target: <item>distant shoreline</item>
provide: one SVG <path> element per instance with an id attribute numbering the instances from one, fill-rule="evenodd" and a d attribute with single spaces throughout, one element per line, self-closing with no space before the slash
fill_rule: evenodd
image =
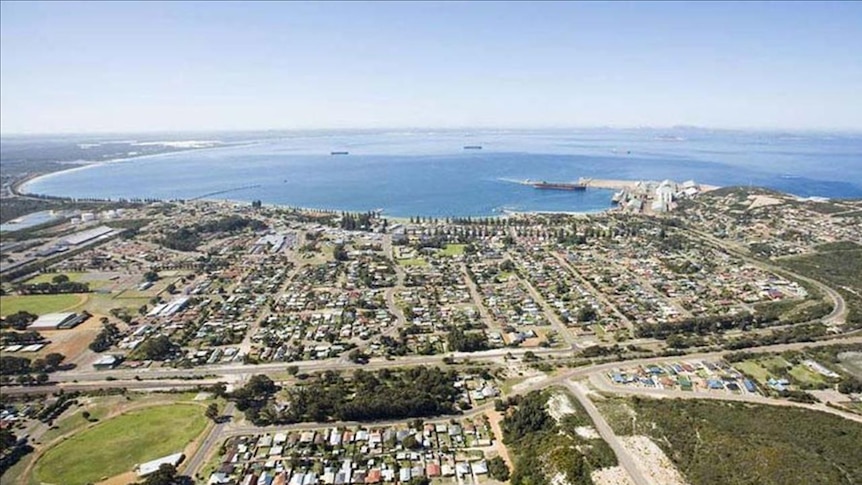
<path id="1" fill-rule="evenodd" d="M 10 190 L 13 195 L 21 197 L 50 198 L 57 198 L 61 199 L 66 198 L 42 194 L 27 192 L 26 185 L 37 181 L 41 179 L 68 173 L 116 163 L 126 162 L 126 161 L 150 159 L 162 156 L 174 155 L 187 152 L 195 152 L 241 146 L 252 145 L 258 142 L 232 143 L 220 143 L 221 144 L 215 146 L 193 147 L 153 154 L 126 156 L 112 159 L 74 162 L 74 166 L 55 171 L 30 174 L 25 177 L 10 184 Z M 66 163 L 73 164 L 73 162 L 57 162 L 60 163 Z"/>

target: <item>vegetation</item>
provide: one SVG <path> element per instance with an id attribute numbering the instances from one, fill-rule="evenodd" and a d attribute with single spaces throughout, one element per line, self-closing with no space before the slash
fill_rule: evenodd
<path id="1" fill-rule="evenodd" d="M 862 249 L 852 247 L 854 243 L 834 243 L 830 245 L 823 245 L 819 247 L 820 252 L 813 254 L 780 260 L 780 264 L 798 273 L 823 282 L 835 288 L 845 300 L 848 310 L 847 321 L 854 327 L 862 327 L 862 296 L 862 280 L 859 276 L 862 272 Z"/>
<path id="2" fill-rule="evenodd" d="M 131 470 L 133 466 L 181 450 L 204 430 L 206 419 L 200 406 L 185 404 L 176 404 L 167 406 L 157 406 L 129 412 L 76 434 L 47 451 L 38 461 L 35 468 L 36 478 L 42 482 L 70 485 L 81 485 L 98 482 L 104 477 L 109 477 Z"/>
<path id="3" fill-rule="evenodd" d="M 34 449 L 23 440 L 19 441 L 19 437 L 14 434 L 9 428 L 0 429 L 0 477 L 11 467 L 21 459 L 25 455 Z"/>
<path id="4" fill-rule="evenodd" d="M 2 328 L 12 328 L 16 330 L 24 330 L 27 326 L 38 318 L 38 316 L 32 313 L 25 311 L 19 311 L 5 317 L 2 322 Z"/>
<path id="5" fill-rule="evenodd" d="M 743 349 L 753 347 L 809 341 L 825 336 L 827 332 L 826 327 L 819 323 L 812 323 L 773 331 L 767 334 L 741 337 L 727 340 L 723 345 L 726 349 L 733 350 Z"/>
<path id="6" fill-rule="evenodd" d="M 224 218 L 180 228 L 165 235 L 159 242 L 159 243 L 168 248 L 180 251 L 195 251 L 202 241 L 203 236 L 214 234 L 231 233 L 238 232 L 247 229 L 255 231 L 266 229 L 267 226 L 259 220 L 235 215 L 231 215 Z"/>
<path id="7" fill-rule="evenodd" d="M 79 302 L 80 296 L 73 294 L 59 294 L 57 295 L 28 295 L 4 296 L 0 297 L 0 315 L 4 316 L 13 314 L 23 311 L 34 314 L 39 315 L 61 311 L 73 307 Z"/>
<path id="8" fill-rule="evenodd" d="M 488 343 L 484 333 L 466 333 L 460 329 L 453 329 L 448 333 L 447 340 L 449 351 L 468 352 L 474 352 L 488 349 Z"/>
<path id="9" fill-rule="evenodd" d="M 508 466 L 500 456 L 496 456 L 488 461 L 488 473 L 493 479 L 504 482 L 510 479 L 510 471 Z"/>
<path id="10" fill-rule="evenodd" d="M 122 334 L 116 325 L 111 323 L 105 323 L 101 331 L 96 336 L 93 341 L 89 345 L 90 349 L 95 352 L 103 352 L 107 350 L 117 342 Z"/>
<path id="11" fill-rule="evenodd" d="M 717 484 L 726 485 L 758 483 L 766 485 L 795 483 L 848 484 L 862 483 L 862 462 L 859 458 L 859 445 L 862 441 L 862 425 L 830 414 L 797 408 L 714 401 L 634 399 L 628 402 L 638 415 L 638 432 L 649 434 L 693 485 Z M 631 422 L 624 419 L 617 432 L 631 432 Z"/>
<path id="12" fill-rule="evenodd" d="M 600 439 L 585 439 L 575 432 L 576 427 L 592 424 L 584 410 L 576 405 L 577 413 L 564 416 L 558 424 L 546 411 L 546 403 L 550 394 L 546 392 L 533 391 L 529 394 L 511 399 L 508 404 L 516 406 L 515 410 L 507 415 L 502 424 L 504 442 L 514 453 L 514 470 L 510 477 L 512 485 L 547 485 L 551 483 L 550 478 L 558 474 L 563 474 L 570 485 L 593 484 L 590 475 L 593 470 L 616 465 L 616 457 L 608 445 Z"/>
<path id="13" fill-rule="evenodd" d="M 64 274 L 53 276 L 52 282 L 43 282 L 21 285 L 17 292 L 23 295 L 47 295 L 76 293 L 88 293 L 90 290 L 88 283 L 71 281 L 68 276 Z"/>
<path id="14" fill-rule="evenodd" d="M 346 213 L 342 213 L 340 222 L 339 224 L 342 229 L 349 230 L 355 230 L 368 231 L 372 230 L 372 221 L 375 217 L 374 212 L 367 212 L 358 214 Z"/>
<path id="15" fill-rule="evenodd" d="M 192 479 L 189 477 L 178 475 L 177 469 L 172 464 L 161 464 L 159 469 L 146 477 L 144 481 L 133 484 L 131 485 L 190 485 L 194 483 Z"/>
<path id="16" fill-rule="evenodd" d="M 247 418 L 258 425 L 312 421 L 323 422 L 331 420 L 355 421 L 411 418 L 457 413 L 455 403 L 459 394 L 453 385 L 457 375 L 454 370 L 444 371 L 436 368 L 412 368 L 398 371 L 385 369 L 377 372 L 370 372 L 359 369 L 355 370 L 349 379 L 333 371 L 327 371 L 287 391 L 288 405 L 279 411 L 272 401 L 277 389 L 270 379 L 263 376 L 254 376 L 247 385 L 232 394 L 238 409 L 245 412 Z"/>
<path id="17" fill-rule="evenodd" d="M 132 354 L 134 358 L 142 360 L 157 360 L 161 361 L 168 360 L 175 356 L 179 350 L 179 346 L 170 341 L 168 337 L 163 335 L 159 335 L 148 339 L 141 344 Z"/>
<path id="18" fill-rule="evenodd" d="M 707 335 L 735 328 L 746 329 L 752 326 L 757 328 L 764 320 L 749 313 L 734 315 L 723 315 L 687 318 L 677 322 L 640 323 L 634 332 L 638 338 L 659 338 L 663 339 L 675 334 L 688 334 Z"/>

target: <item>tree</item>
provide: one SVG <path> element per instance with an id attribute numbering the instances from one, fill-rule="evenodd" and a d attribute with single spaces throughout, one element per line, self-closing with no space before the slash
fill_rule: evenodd
<path id="1" fill-rule="evenodd" d="M 144 279 L 148 282 L 154 282 L 159 280 L 159 273 L 153 270 L 150 270 L 143 274 Z"/>
<path id="2" fill-rule="evenodd" d="M 583 322 L 587 322 L 595 320 L 597 316 L 596 311 L 591 305 L 585 305 L 579 310 L 578 315 L 578 321 Z"/>
<path id="3" fill-rule="evenodd" d="M 24 311 L 19 311 L 19 312 L 9 315 L 4 319 L 3 324 L 4 327 L 10 327 L 17 330 L 24 330 L 31 322 L 35 321 L 38 317 L 37 315 Z"/>
<path id="4" fill-rule="evenodd" d="M 364 364 L 368 362 L 369 356 L 360 350 L 358 349 L 353 349 L 348 355 L 349 360 L 354 363 Z"/>
<path id="5" fill-rule="evenodd" d="M 507 481 L 510 476 L 510 471 L 508 466 L 500 456 L 497 456 L 488 461 L 488 471 L 490 476 L 496 480 L 503 482 Z"/>
<path id="6" fill-rule="evenodd" d="M 16 444 L 17 438 L 12 431 L 7 428 L 2 428 L 4 429 L 0 429 L 0 449 L 6 450 L 9 449 Z"/>
<path id="7" fill-rule="evenodd" d="M 61 274 L 57 275 L 52 278 L 52 282 L 57 285 L 58 285 L 69 282 L 70 280 L 68 276 L 64 274 Z"/>
<path id="8" fill-rule="evenodd" d="M 333 256 L 336 261 L 347 261 L 349 258 L 346 250 L 344 244 L 339 244 L 334 246 L 333 251 Z"/>
<path id="9" fill-rule="evenodd" d="M 173 294 L 176 292 L 176 286 L 174 283 L 170 283 L 165 289 L 168 293 Z"/>
<path id="10" fill-rule="evenodd" d="M 44 359 L 47 366 L 48 370 L 56 370 L 61 364 L 65 358 L 64 354 L 56 353 L 50 353 L 45 356 Z"/>
<path id="11" fill-rule="evenodd" d="M 177 480 L 177 471 L 175 467 L 169 463 L 161 464 L 158 470 L 147 476 L 142 485 L 174 485 Z"/>
<path id="12" fill-rule="evenodd" d="M 210 403 L 206 409 L 205 416 L 209 419 L 216 422 L 219 416 L 219 412 L 218 405 L 214 402 Z"/>
<path id="13" fill-rule="evenodd" d="M 135 354 L 146 360 L 166 360 L 172 356 L 178 347 L 166 336 L 160 335 L 148 339 L 144 342 L 136 349 Z"/>
<path id="14" fill-rule="evenodd" d="M 287 367 L 287 371 L 289 375 L 294 376 L 296 376 L 299 372 L 299 367 L 296 365 L 292 365 Z"/>
<path id="15" fill-rule="evenodd" d="M 422 443 L 412 434 L 411 434 L 404 438 L 402 443 L 405 448 L 412 450 L 417 450 L 422 448 Z"/>

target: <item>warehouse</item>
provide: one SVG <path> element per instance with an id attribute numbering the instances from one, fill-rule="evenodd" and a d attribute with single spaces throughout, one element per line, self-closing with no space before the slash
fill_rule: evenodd
<path id="1" fill-rule="evenodd" d="M 136 467 L 136 472 L 139 477 L 143 477 L 158 471 L 159 467 L 164 464 L 169 464 L 175 467 L 182 461 L 184 457 L 183 453 L 180 452 L 160 458 L 151 461 L 140 465 Z"/>
<path id="2" fill-rule="evenodd" d="M 71 246 L 75 246 L 91 242 L 97 238 L 104 237 L 114 232 L 115 230 L 105 225 L 75 233 L 69 236 L 62 241 L 66 244 Z"/>
<path id="3" fill-rule="evenodd" d="M 73 328 L 87 320 L 91 315 L 85 311 L 80 314 L 71 312 L 65 313 L 50 313 L 41 316 L 27 327 L 31 330 L 45 330 L 68 329 Z"/>

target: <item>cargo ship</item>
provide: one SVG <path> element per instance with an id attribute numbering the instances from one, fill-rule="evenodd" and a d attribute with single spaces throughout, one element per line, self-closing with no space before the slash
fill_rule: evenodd
<path id="1" fill-rule="evenodd" d="M 481 150 L 483 146 L 479 145 L 467 145 L 462 148 L 465 150 Z"/>
<path id="2" fill-rule="evenodd" d="M 578 191 L 582 191 L 586 190 L 587 186 L 581 183 L 567 183 L 557 182 L 535 181 L 528 181 L 526 183 L 537 189 L 552 190 Z"/>
<path id="3" fill-rule="evenodd" d="M 347 151 L 333 151 L 332 150 L 331 155 L 347 155 L 350 153 Z"/>

